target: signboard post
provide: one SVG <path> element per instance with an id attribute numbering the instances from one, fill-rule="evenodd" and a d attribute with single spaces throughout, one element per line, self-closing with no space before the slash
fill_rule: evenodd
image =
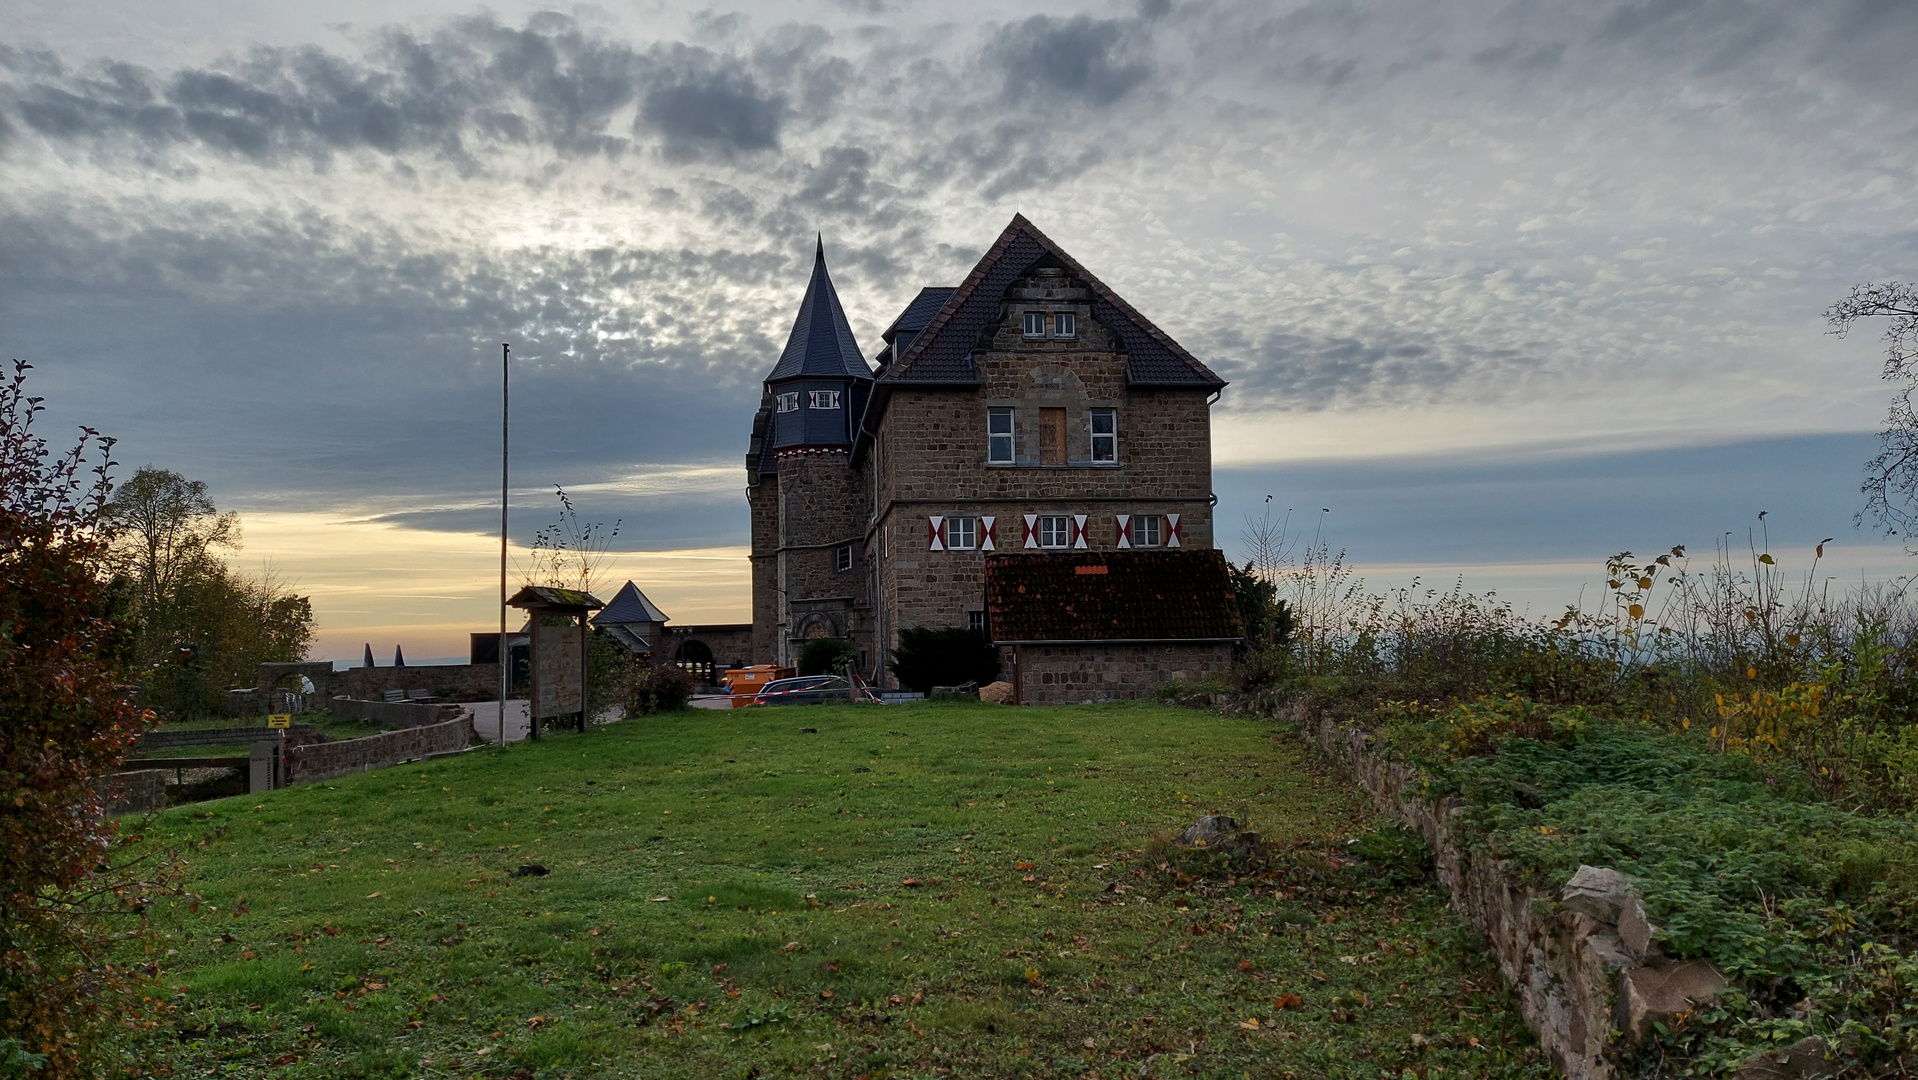
<path id="1" fill-rule="evenodd" d="M 268 729 L 277 729 L 279 733 L 278 746 L 278 754 L 275 771 L 274 788 L 287 786 L 287 752 L 286 743 L 287 729 L 291 727 L 292 718 L 291 714 L 268 714 Z"/>

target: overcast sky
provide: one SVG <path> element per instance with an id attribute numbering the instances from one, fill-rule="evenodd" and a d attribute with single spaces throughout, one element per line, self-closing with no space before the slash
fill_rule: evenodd
<path id="1" fill-rule="evenodd" d="M 817 232 L 863 347 L 923 284 L 953 284 L 1019 210 L 1232 383 L 1214 411 L 1222 542 L 1264 501 L 1326 516 L 1331 538 L 1382 580 L 1453 575 L 1551 609 L 1613 550 L 1709 544 L 1767 511 L 1775 543 L 1801 546 L 1837 534 L 1845 572 L 1902 573 L 1900 549 L 1851 525 L 1860 466 L 1887 400 L 1873 332 L 1828 338 L 1819 313 L 1854 283 L 1918 274 L 1917 5 L 1908 2 L 1332 3 L 1206 0 L 1119 5 L 892 2 L 480 7 L 425 0 L 289 3 L 0 0 L 0 344 L 32 363 L 55 425 L 86 423 L 122 438 L 119 458 L 200 477 L 248 522 L 244 566 L 268 562 L 316 596 L 323 656 L 358 657 L 360 642 L 449 656 L 493 620 L 487 530 L 497 530 L 499 342 L 513 341 L 517 511 L 522 540 L 549 515 L 551 485 L 577 490 L 588 517 L 622 520 L 619 561 L 678 620 L 747 617 L 742 454 L 759 387 L 791 325 Z"/>

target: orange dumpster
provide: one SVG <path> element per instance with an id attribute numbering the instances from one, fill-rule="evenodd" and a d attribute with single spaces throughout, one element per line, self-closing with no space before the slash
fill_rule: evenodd
<path id="1" fill-rule="evenodd" d="M 776 679 L 794 677 L 795 668 L 764 664 L 726 670 L 724 681 L 732 700 L 732 707 L 737 708 L 748 705 L 766 684 Z"/>

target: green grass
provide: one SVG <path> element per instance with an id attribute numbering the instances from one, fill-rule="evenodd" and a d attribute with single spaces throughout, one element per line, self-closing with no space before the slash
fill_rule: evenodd
<path id="1" fill-rule="evenodd" d="M 160 910 L 159 989 L 176 1011 L 135 1051 L 154 1073 L 280 1077 L 407 1076 L 1089 1076 L 1348 1077 L 1548 1075 L 1499 978 L 1428 879 L 1401 885 L 1341 852 L 1376 821 L 1350 787 L 1269 723 L 1145 705 L 1041 709 L 933 703 L 912 706 L 686 711 L 274 793 L 182 807 L 162 814 L 150 834 L 183 851 L 198 906 Z M 1209 808 L 1236 814 L 1286 850 L 1272 877 L 1179 881 L 1141 854 Z M 530 861 L 550 875 L 509 877 Z"/>

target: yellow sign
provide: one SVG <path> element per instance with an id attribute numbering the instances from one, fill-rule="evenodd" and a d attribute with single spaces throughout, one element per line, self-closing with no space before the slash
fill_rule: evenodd
<path id="1" fill-rule="evenodd" d="M 271 729 L 285 729 L 290 728 L 292 720 L 292 714 L 270 714 L 268 717 L 268 722 L 267 726 Z"/>

